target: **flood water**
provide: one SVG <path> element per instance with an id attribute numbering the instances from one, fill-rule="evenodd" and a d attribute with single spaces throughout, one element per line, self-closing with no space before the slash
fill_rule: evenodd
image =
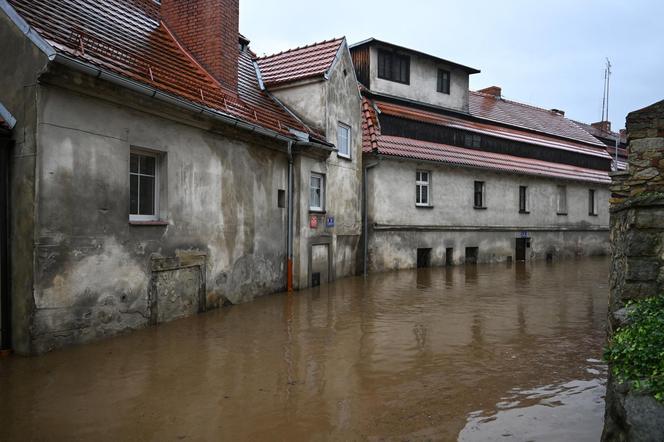
<path id="1" fill-rule="evenodd" d="M 0 361 L 0 440 L 189 440 L 502 440 L 598 440 L 602 430 L 605 370 L 601 358 L 607 307 L 608 259 L 586 259 L 567 262 L 476 266 L 405 271 L 347 279 L 328 286 L 287 295 L 277 295 L 93 344 L 72 348 L 35 358 L 10 357 Z"/>

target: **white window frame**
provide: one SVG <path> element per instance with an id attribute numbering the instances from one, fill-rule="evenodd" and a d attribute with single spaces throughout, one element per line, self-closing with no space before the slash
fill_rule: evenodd
<path id="1" fill-rule="evenodd" d="M 431 171 L 425 170 L 416 170 L 416 207 L 431 207 Z M 422 190 L 425 186 L 427 189 L 427 201 L 425 202 L 422 201 Z M 426 180 L 422 180 L 422 174 L 426 174 L 427 178 Z"/>
<path id="2" fill-rule="evenodd" d="M 310 211 L 323 212 L 325 209 L 325 176 L 324 174 L 312 172 L 310 176 L 309 187 L 309 207 Z M 318 207 L 314 205 L 312 199 L 312 191 L 313 187 L 312 182 L 314 178 L 320 179 L 319 180 L 320 199 Z"/>
<path id="3" fill-rule="evenodd" d="M 159 203 L 160 197 L 159 193 L 160 185 L 160 177 L 161 155 L 158 153 L 140 149 L 130 148 L 130 155 L 137 155 L 147 157 L 152 157 L 155 159 L 154 190 L 154 206 L 153 215 L 147 215 L 131 214 L 131 207 L 129 207 L 129 220 L 132 222 L 138 222 L 159 221 L 160 219 Z M 134 174 L 139 177 L 138 181 L 139 185 L 138 192 L 140 198 L 140 176 L 151 176 L 149 175 L 140 174 L 140 167 L 137 174 L 131 172 L 131 165 L 129 168 L 129 178 Z M 129 179 L 129 191 L 131 192 L 131 180 Z M 138 200 L 138 207 L 140 207 L 140 200 Z"/>
<path id="4" fill-rule="evenodd" d="M 342 157 L 350 159 L 352 157 L 351 140 L 352 129 L 349 125 L 339 122 L 337 130 L 337 141 L 338 155 Z M 346 152 L 342 151 L 342 145 L 341 141 L 342 137 L 342 132 L 346 132 Z"/>
<path id="5" fill-rule="evenodd" d="M 568 215 L 568 210 L 567 185 L 557 185 L 557 214 L 562 215 Z"/>

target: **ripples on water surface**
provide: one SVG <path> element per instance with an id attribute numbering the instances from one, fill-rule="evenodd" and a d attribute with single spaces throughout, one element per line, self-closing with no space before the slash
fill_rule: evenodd
<path id="1" fill-rule="evenodd" d="M 0 440 L 240 440 L 404 439 L 409 440 L 599 440 L 602 425 L 605 366 L 600 362 L 607 309 L 608 259 L 586 259 L 577 261 L 412 270 L 343 280 L 326 287 L 300 292 L 292 296 L 278 295 L 91 345 L 73 348 L 36 358 L 12 358 L 0 361 Z"/>

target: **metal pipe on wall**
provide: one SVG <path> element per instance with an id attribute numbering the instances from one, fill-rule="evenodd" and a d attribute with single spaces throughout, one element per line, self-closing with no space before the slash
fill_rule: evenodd
<path id="1" fill-rule="evenodd" d="M 8 226 L 9 218 L 8 196 L 9 174 L 9 155 L 11 142 L 0 140 L 0 310 L 1 316 L 0 321 L 1 325 L 0 356 L 7 354 L 11 351 L 12 345 L 12 327 L 11 325 L 12 313 L 9 278 L 9 230 Z"/>
<path id="2" fill-rule="evenodd" d="M 293 202 L 294 200 L 293 195 L 294 191 L 293 186 L 293 165 L 292 142 L 288 140 L 288 175 L 287 218 L 287 292 L 293 292 Z"/>
<path id="3" fill-rule="evenodd" d="M 373 162 L 365 165 L 363 169 L 363 178 L 362 199 L 363 233 L 363 245 L 364 249 L 363 258 L 363 275 L 366 277 L 368 274 L 368 216 L 367 199 L 368 177 L 368 170 L 378 165 L 378 162 Z"/>

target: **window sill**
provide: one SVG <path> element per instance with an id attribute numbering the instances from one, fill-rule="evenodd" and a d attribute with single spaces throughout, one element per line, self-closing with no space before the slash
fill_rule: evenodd
<path id="1" fill-rule="evenodd" d="M 596 217 L 599 215 L 596 213 L 589 213 L 589 216 Z"/>
<path id="2" fill-rule="evenodd" d="M 310 208 L 309 211 L 310 214 L 315 214 L 322 215 L 326 214 L 326 210 L 322 209 L 314 209 Z"/>
<path id="3" fill-rule="evenodd" d="M 557 215 L 560 216 L 568 216 L 568 213 L 566 212 L 558 212 Z"/>
<path id="4" fill-rule="evenodd" d="M 416 203 L 416 209 L 434 209 L 434 206 L 432 205 L 417 205 Z"/>
<path id="5" fill-rule="evenodd" d="M 337 157 L 344 160 L 348 161 L 352 161 L 352 157 L 350 155 L 346 155 L 339 153 L 337 153 Z"/>
<path id="6" fill-rule="evenodd" d="M 135 226 L 168 226 L 170 222 L 161 220 L 147 221 L 140 221 L 130 220 L 128 225 Z"/>
<path id="7" fill-rule="evenodd" d="M 527 215 L 530 214 L 530 211 L 521 211 L 520 209 L 519 214 L 523 214 Z"/>
<path id="8" fill-rule="evenodd" d="M 485 206 L 474 206 L 472 207 L 476 210 L 487 210 L 487 207 Z"/>

